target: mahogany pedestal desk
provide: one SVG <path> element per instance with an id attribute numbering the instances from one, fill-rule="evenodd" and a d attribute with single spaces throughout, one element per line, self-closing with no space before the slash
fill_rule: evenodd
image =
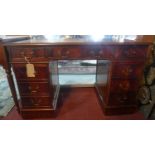
<path id="1" fill-rule="evenodd" d="M 95 88 L 103 111 L 106 115 L 134 113 L 138 107 L 138 102 L 136 96 L 142 80 L 144 66 L 150 50 L 151 43 L 145 42 L 130 41 L 130 42 L 106 42 L 71 41 L 60 41 L 38 40 L 28 40 L 26 41 L 22 41 L 4 44 L 3 48 L 3 52 L 5 56 L 5 68 L 8 76 L 9 82 L 15 103 L 19 112 L 24 118 L 41 117 L 51 117 L 57 109 L 57 103 L 58 103 L 61 85 L 59 84 L 58 71 L 58 60 L 97 60 L 96 71 L 96 79 Z M 35 66 L 35 77 L 28 77 L 26 73 L 26 67 L 27 61 Z M 107 70 L 107 82 L 103 84 L 103 76 L 105 67 Z M 17 95 L 17 91 L 15 87 L 15 82 L 17 83 L 19 94 L 19 98 Z"/>

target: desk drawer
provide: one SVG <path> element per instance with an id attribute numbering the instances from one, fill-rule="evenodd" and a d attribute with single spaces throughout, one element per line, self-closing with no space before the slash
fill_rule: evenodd
<path id="1" fill-rule="evenodd" d="M 136 93 L 132 92 L 127 92 L 129 93 L 111 93 L 109 97 L 109 100 L 108 105 L 114 105 L 112 106 L 117 105 L 136 105 L 137 103 L 136 97 Z"/>
<path id="2" fill-rule="evenodd" d="M 134 92 L 138 90 L 139 86 L 138 80 L 126 80 L 122 79 L 124 80 L 118 79 L 112 79 L 110 86 L 110 92 L 117 93 L 115 92 L 120 93 L 125 92 L 134 91 Z"/>
<path id="3" fill-rule="evenodd" d="M 25 58 L 27 58 L 29 61 L 34 62 L 32 61 L 42 60 L 42 61 L 46 58 L 47 60 L 47 52 L 44 47 L 12 47 L 8 49 L 10 56 L 10 60 L 12 61 L 16 61 L 25 62 Z"/>
<path id="4" fill-rule="evenodd" d="M 45 95 L 49 95 L 50 91 L 50 87 L 49 83 L 45 82 L 47 83 L 43 82 L 37 82 L 39 83 L 34 82 L 28 83 L 30 82 L 26 82 L 22 83 L 18 83 L 18 85 L 21 96 L 28 95 L 38 95 L 36 96 Z"/>
<path id="5" fill-rule="evenodd" d="M 143 45 L 130 45 L 132 46 L 126 45 L 122 45 L 124 46 L 120 46 L 115 49 L 114 54 L 114 59 L 118 59 L 129 60 L 137 60 L 135 61 L 139 60 L 137 61 L 141 60 L 145 60 L 147 52 L 147 48 L 148 50 L 147 46 Z"/>
<path id="6" fill-rule="evenodd" d="M 98 45 L 99 46 L 94 46 L 96 45 L 92 46 L 86 46 L 82 47 L 82 54 L 84 58 L 89 59 L 104 59 L 108 58 L 107 49 L 106 51 L 107 46 L 103 47 Z"/>
<path id="7" fill-rule="evenodd" d="M 52 101 L 50 97 L 23 97 L 21 98 L 22 104 L 22 106 L 26 108 L 27 107 L 31 107 L 35 108 L 42 107 L 51 107 L 52 105 Z"/>
<path id="8" fill-rule="evenodd" d="M 134 62 L 115 62 L 114 64 L 113 62 L 112 73 L 112 77 L 125 78 L 134 78 L 138 79 L 142 77 L 144 69 L 144 62 L 138 62 L 140 63 Z"/>
<path id="9" fill-rule="evenodd" d="M 35 79 L 35 81 L 38 80 L 46 80 L 46 82 L 49 78 L 49 65 L 47 64 L 34 64 L 35 72 L 35 77 L 27 77 L 26 68 L 26 64 L 13 64 L 13 69 L 15 73 L 17 79 L 20 80 L 34 81 Z"/>
<path id="10" fill-rule="evenodd" d="M 81 51 L 80 47 L 76 46 L 64 46 L 62 47 L 57 47 L 55 50 L 55 51 L 57 54 L 59 59 L 77 59 L 82 58 Z"/>
<path id="11" fill-rule="evenodd" d="M 86 58 L 102 59 L 117 60 L 143 60 L 146 58 L 147 48 L 148 50 L 147 46 L 143 45 L 136 45 L 138 46 L 132 45 L 120 45 L 122 46 L 114 45 L 107 45 L 99 46 L 101 45 L 95 46 L 96 45 L 92 46 L 84 46 L 82 52 L 83 50 L 83 56 Z"/>

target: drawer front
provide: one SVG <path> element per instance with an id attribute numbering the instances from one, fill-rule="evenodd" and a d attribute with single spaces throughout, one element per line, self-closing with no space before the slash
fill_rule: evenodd
<path id="1" fill-rule="evenodd" d="M 19 62 L 17 61 L 25 62 L 25 58 L 26 58 L 31 62 L 41 60 L 43 61 L 45 58 L 48 58 L 48 54 L 45 48 L 43 47 L 12 47 L 8 50 L 10 54 L 10 57 L 11 61 L 15 61 Z"/>
<path id="2" fill-rule="evenodd" d="M 18 83 L 19 91 L 21 95 L 21 96 L 28 95 L 38 95 L 36 96 L 43 95 L 49 95 L 50 91 L 50 85 L 47 83 L 42 83 L 44 82 L 36 83 L 33 82 L 29 83 Z"/>
<path id="3" fill-rule="evenodd" d="M 13 69 L 15 73 L 17 79 L 20 80 L 25 80 L 29 81 L 30 79 L 30 81 L 39 80 L 46 80 L 46 82 L 49 78 L 49 68 L 48 64 L 34 64 L 35 72 L 35 77 L 27 77 L 26 68 L 26 64 L 13 64 Z"/>
<path id="4" fill-rule="evenodd" d="M 105 47 L 99 46 L 86 46 L 82 47 L 82 54 L 84 58 L 89 59 L 99 59 L 103 58 L 106 59 L 108 57 L 106 48 L 108 47 L 106 45 Z"/>
<path id="5" fill-rule="evenodd" d="M 116 93 L 120 93 L 125 92 L 134 91 L 134 92 L 138 90 L 139 86 L 138 80 L 124 80 L 116 79 L 112 79 L 110 87 L 110 92 Z"/>
<path id="6" fill-rule="evenodd" d="M 59 59 L 77 59 L 82 58 L 81 54 L 81 50 L 80 47 L 76 46 L 65 46 L 63 47 L 59 47 L 55 48 L 55 52 L 56 52 Z"/>
<path id="7" fill-rule="evenodd" d="M 108 105 L 112 105 L 110 106 L 115 105 L 136 105 L 137 103 L 136 97 L 136 93 L 132 92 L 127 92 L 129 93 L 111 93 L 109 97 L 109 100 Z"/>
<path id="8" fill-rule="evenodd" d="M 118 60 L 122 59 L 123 60 L 134 60 L 138 58 L 138 60 L 144 60 L 146 56 L 147 50 L 147 46 L 141 45 L 138 46 L 132 45 L 131 46 L 127 45 L 126 46 L 124 45 L 120 46 L 116 45 L 109 45 L 99 46 L 101 45 L 95 46 L 95 45 L 93 46 L 86 46 L 82 47 L 83 55 L 86 59 L 87 58 L 93 59 L 91 58 L 98 59 L 103 59 Z"/>
<path id="9" fill-rule="evenodd" d="M 50 97 L 23 97 L 21 98 L 22 104 L 22 106 L 26 108 L 27 107 L 33 108 L 34 106 L 34 108 L 45 107 L 51 107 L 52 105 L 52 101 Z"/>
<path id="10" fill-rule="evenodd" d="M 133 62 L 135 63 L 127 62 L 115 62 L 114 64 L 113 62 L 112 73 L 112 77 L 125 78 L 134 78 L 138 79 L 142 77 L 144 70 L 144 62 L 137 63 Z"/>
<path id="11" fill-rule="evenodd" d="M 114 54 L 114 59 L 118 59 L 129 60 L 137 60 L 135 61 L 139 60 L 137 61 L 141 60 L 145 60 L 147 52 L 147 46 L 143 45 L 139 45 L 135 46 L 135 45 L 130 46 L 128 45 L 123 45 L 125 46 L 120 46 L 115 49 Z"/>

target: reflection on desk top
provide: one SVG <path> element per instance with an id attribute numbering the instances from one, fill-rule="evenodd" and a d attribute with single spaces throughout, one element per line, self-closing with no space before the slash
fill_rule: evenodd
<path id="1" fill-rule="evenodd" d="M 30 39 L 31 38 L 27 35 L 28 36 L 24 35 L 20 35 L 22 36 L 18 35 L 19 36 L 14 35 L 4 35 L 2 36 L 1 34 L 0 38 L 0 42 L 6 43 L 9 42 L 21 41 L 22 40 Z"/>
<path id="2" fill-rule="evenodd" d="M 38 38 L 36 37 L 32 38 L 28 40 L 18 41 L 17 42 L 5 43 L 6 46 L 16 46 L 39 45 L 148 45 L 153 43 L 151 42 L 145 42 L 140 39 L 135 38 L 133 39 L 128 39 L 124 37 L 120 37 L 122 36 L 115 38 L 104 38 L 97 40 L 94 39 L 90 37 L 87 36 L 89 35 L 83 35 L 83 37 L 49 37 L 43 36 Z M 72 34 L 71 36 L 73 36 Z"/>

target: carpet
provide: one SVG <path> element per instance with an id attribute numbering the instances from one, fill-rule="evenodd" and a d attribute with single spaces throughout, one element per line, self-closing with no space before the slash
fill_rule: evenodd
<path id="1" fill-rule="evenodd" d="M 0 117 L 4 117 L 8 115 L 9 111 L 12 109 L 15 104 L 14 103 L 10 89 L 8 83 L 5 72 L 4 71 L 2 67 L 0 67 Z"/>
<path id="2" fill-rule="evenodd" d="M 10 98 L 7 98 L 9 99 L 2 101 L 4 102 L 4 106 L 0 108 L 0 117 L 4 117 L 7 116 L 10 111 L 14 106 L 15 105 L 13 100 L 11 96 Z"/>

